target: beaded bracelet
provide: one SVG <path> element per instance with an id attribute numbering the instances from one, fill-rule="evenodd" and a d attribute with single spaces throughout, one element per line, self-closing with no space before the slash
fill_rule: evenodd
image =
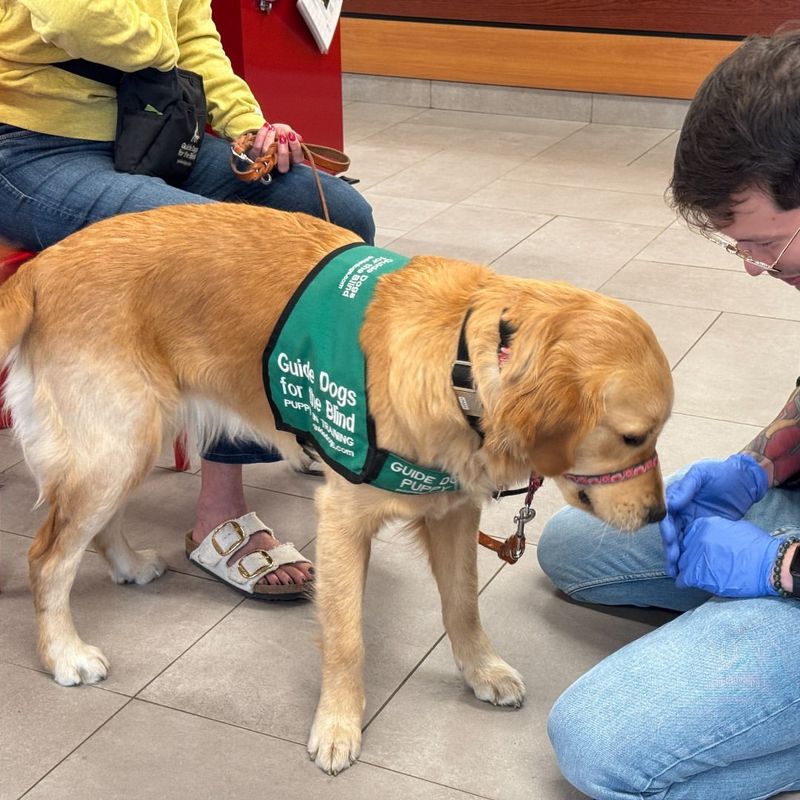
<path id="1" fill-rule="evenodd" d="M 781 542 L 778 549 L 775 562 L 773 568 L 771 577 L 773 587 L 779 596 L 784 598 L 792 596 L 791 592 L 786 591 L 781 584 L 781 571 L 784 558 L 789 547 L 793 544 L 800 543 L 800 538 L 794 537 L 788 537 Z"/>

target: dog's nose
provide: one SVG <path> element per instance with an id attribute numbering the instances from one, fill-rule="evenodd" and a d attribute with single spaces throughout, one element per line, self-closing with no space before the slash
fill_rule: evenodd
<path id="1" fill-rule="evenodd" d="M 666 507 L 662 502 L 654 506 L 651 507 L 648 512 L 647 523 L 650 524 L 660 522 L 666 515 Z"/>

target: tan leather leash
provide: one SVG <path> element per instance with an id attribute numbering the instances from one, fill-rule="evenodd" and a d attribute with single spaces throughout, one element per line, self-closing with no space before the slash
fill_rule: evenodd
<path id="1" fill-rule="evenodd" d="M 237 138 L 231 145 L 231 168 L 237 177 L 247 182 L 260 181 L 268 185 L 272 179 L 271 173 L 277 163 L 277 142 L 273 142 L 266 152 L 254 159 L 250 158 L 247 154 L 252 147 L 256 136 L 255 132 L 248 132 Z M 331 147 L 301 142 L 300 146 L 306 161 L 311 166 L 322 206 L 325 221 L 331 222 L 324 193 L 318 172 L 318 168 L 337 174 L 346 171 L 350 165 L 350 158 L 343 152 Z"/>
<path id="2" fill-rule="evenodd" d="M 478 535 L 478 543 L 498 553 L 498 557 L 510 564 L 516 563 L 525 551 L 526 540 L 524 530 L 526 524 L 535 518 L 536 513 L 532 506 L 533 497 L 544 481 L 543 477 L 531 472 L 524 506 L 514 518 L 517 528 L 516 532 L 510 536 L 504 541 L 480 531 Z M 503 492 L 499 492 L 497 496 L 502 496 Z"/>

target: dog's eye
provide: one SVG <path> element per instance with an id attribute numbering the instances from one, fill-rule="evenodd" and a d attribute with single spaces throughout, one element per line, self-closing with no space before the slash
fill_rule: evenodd
<path id="1" fill-rule="evenodd" d="M 636 447 L 640 446 L 645 442 L 646 438 L 645 436 L 623 435 L 623 440 L 626 445 L 632 447 Z"/>

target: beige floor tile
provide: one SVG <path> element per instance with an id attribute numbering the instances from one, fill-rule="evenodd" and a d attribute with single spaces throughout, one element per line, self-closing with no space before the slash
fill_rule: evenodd
<path id="1" fill-rule="evenodd" d="M 170 468 L 155 468 L 128 503 L 135 508 L 127 524 L 135 527 L 140 508 L 142 513 L 141 526 L 149 528 L 154 528 L 164 533 L 182 531 L 192 524 L 196 499 L 200 484 L 198 475 L 190 472 L 179 473 Z M 37 497 L 37 489 L 32 475 L 24 462 L 20 462 L 0 474 L 0 529 L 33 536 L 46 515 L 45 506 L 34 508 Z M 163 457 L 162 463 L 169 463 L 169 458 Z"/>
<path id="2" fill-rule="evenodd" d="M 610 191 L 618 191 L 651 195 L 663 199 L 672 169 L 659 165 L 640 164 L 637 159 L 630 165 L 608 164 L 602 161 L 595 162 L 569 161 L 551 155 L 548 150 L 516 168 L 509 176 L 515 180 L 546 184 L 587 188 Z"/>
<path id="3" fill-rule="evenodd" d="M 420 109 L 415 107 L 364 102 L 353 102 L 348 104 L 346 116 L 344 123 L 344 141 L 349 144 L 363 139 L 400 122 L 414 117 L 420 113 Z"/>
<path id="4" fill-rule="evenodd" d="M 295 798 L 299 800 L 350 800 L 369 797 L 384 800 L 406 800 L 425 797 L 431 800 L 468 800 L 469 796 L 456 790 L 401 775 L 362 763 L 335 778 L 326 775 L 311 765 L 303 746 L 138 701 L 134 701 L 71 755 L 26 796 L 31 800 L 96 800 L 155 800 L 191 798 L 201 800 L 257 796 Z"/>
<path id="5" fill-rule="evenodd" d="M 674 408 L 676 412 L 714 419 L 764 426 L 778 414 L 795 386 L 795 380 L 800 370 L 796 344 L 800 337 L 800 322 L 770 319 L 734 314 L 723 314 L 693 349 L 674 370 L 676 398 Z"/>
<path id="6" fill-rule="evenodd" d="M 185 557 L 184 534 L 193 526 L 200 484 L 199 476 L 192 473 L 179 473 L 166 469 L 155 469 L 131 497 L 125 510 L 124 529 L 126 537 L 134 548 L 155 548 L 171 569 L 198 577 L 210 582 L 216 582 Z M 294 473 L 284 461 L 271 464 L 246 465 L 244 469 L 245 496 L 251 510 L 256 511 L 264 522 L 275 530 L 277 536 L 283 541 L 291 541 L 301 550 L 315 538 L 316 530 L 312 496 L 321 479 Z M 32 537 L 45 517 L 47 508 L 33 508 L 36 497 L 35 484 L 25 465 L 20 464 L 0 475 L 0 529 Z"/>
<path id="7" fill-rule="evenodd" d="M 243 603 L 142 692 L 141 698 L 302 743 L 306 740 L 319 693 L 319 659 L 316 615 L 311 604 L 265 604 L 252 601 Z M 402 533 L 388 529 L 374 542 L 364 603 L 365 679 L 367 702 L 365 718 L 371 717 L 400 685 L 405 677 L 443 634 L 438 593 L 426 561 L 416 544 Z M 488 582 L 501 565 L 494 554 L 485 549 L 479 555 L 479 574 L 482 585 Z M 273 686 L 281 686 L 280 702 L 259 702 L 265 691 L 269 697 Z M 236 674 L 236 681 L 219 681 L 219 675 Z M 242 671 L 242 664 L 261 667 Z"/>
<path id="8" fill-rule="evenodd" d="M 631 166 L 663 169 L 670 177 L 674 166 L 675 152 L 679 137 L 679 131 L 675 131 L 646 151 L 632 162 Z"/>
<path id="9" fill-rule="evenodd" d="M 370 144 L 382 146 L 390 152 L 397 146 L 435 146 L 439 151 L 456 153 L 461 157 L 463 168 L 470 172 L 479 172 L 483 165 L 495 155 L 515 157 L 520 163 L 548 149 L 582 127 L 582 123 L 524 118 L 513 118 L 517 124 L 507 129 L 497 128 L 498 119 L 494 115 L 443 111 L 426 111 L 408 121 L 402 122 L 377 132 L 365 141 Z M 476 162 L 476 152 L 481 152 L 480 160 Z"/>
<path id="10" fill-rule="evenodd" d="M 792 320 L 800 320 L 800 305 L 797 292 L 767 276 L 753 278 L 742 270 L 738 272 L 716 269 L 686 266 L 679 264 L 644 261 L 637 258 L 611 277 L 601 287 L 603 292 L 623 299 L 647 301 L 694 308 L 699 308 Z"/>
<path id="11" fill-rule="evenodd" d="M 385 146 L 366 139 L 351 143 L 347 141 L 346 150 L 352 161 L 351 166 L 347 171 L 347 175 L 358 179 L 357 188 L 362 191 L 405 169 L 410 167 L 441 150 L 441 146 L 434 144 L 422 145 L 412 140 L 405 143 L 400 143 L 390 149 Z"/>
<path id="12" fill-rule="evenodd" d="M 653 303 L 648 303 L 637 301 L 626 301 L 626 303 L 644 318 L 653 329 L 672 367 L 676 365 L 705 332 L 718 316 L 719 312 L 700 309 L 685 308 Z"/>
<path id="13" fill-rule="evenodd" d="M 23 454 L 21 449 L 13 437 L 9 435 L 0 437 L 0 473 L 5 470 L 21 462 L 23 458 Z M 0 483 L 2 483 L 2 477 L 0 474 Z"/>
<path id="14" fill-rule="evenodd" d="M 743 272 L 743 261 L 725 252 L 723 248 L 715 244 L 689 229 L 680 219 L 659 235 L 637 256 L 641 260 L 704 267 L 737 272 Z"/>
<path id="15" fill-rule="evenodd" d="M 375 245 L 378 247 L 388 248 L 396 240 L 406 233 L 406 231 L 397 229 L 385 228 L 379 228 L 376 230 Z"/>
<path id="16" fill-rule="evenodd" d="M 128 701 L 125 697 L 95 688 L 67 689 L 57 685 L 42 674 L 29 669 L 0 662 L 0 791 L 0 800 L 16 800 L 45 774 L 55 767 L 88 737 L 110 719 Z"/>
<path id="17" fill-rule="evenodd" d="M 502 177 L 465 199 L 465 203 L 498 208 L 505 208 L 557 215 L 665 227 L 673 222 L 675 215 L 659 196 L 597 189 L 518 181 L 511 177 Z"/>
<path id="18" fill-rule="evenodd" d="M 726 458 L 730 455 L 739 451 L 759 433 L 761 426 L 712 419 L 675 412 L 668 421 L 658 442 L 658 453 L 664 475 L 668 475 L 695 461 L 707 458 Z"/>
<path id="19" fill-rule="evenodd" d="M 545 731 L 547 714 L 555 699 L 576 678 L 608 654 L 651 629 L 649 624 L 614 617 L 565 602 L 557 597 L 534 559 L 525 560 L 504 569 L 481 595 L 481 615 L 489 636 L 500 655 L 521 672 L 528 688 L 527 700 L 520 710 L 499 709 L 480 702 L 449 667 L 450 654 L 444 641 L 415 672 L 365 733 L 363 760 L 401 772 L 438 781 L 482 796 L 509 799 L 539 797 L 549 800 L 575 800 L 585 797 L 570 787 L 560 776 Z M 663 621 L 664 615 L 652 615 L 653 621 Z"/>
<path id="20" fill-rule="evenodd" d="M 0 474 L 0 530 L 33 536 L 46 515 L 45 507 L 33 508 L 37 498 L 37 491 L 32 477 L 25 463 L 19 463 Z"/>
<path id="21" fill-rule="evenodd" d="M 567 217 L 557 217 L 493 263 L 493 267 L 500 273 L 545 280 L 565 280 L 584 288 L 597 289 L 602 285 L 656 236 L 661 228 Z"/>
<path id="22" fill-rule="evenodd" d="M 392 242 L 392 249 L 405 255 L 430 254 L 488 264 L 517 245 L 550 220 L 549 216 L 460 204 L 451 207 Z"/>
<path id="23" fill-rule="evenodd" d="M 84 556 L 71 594 L 71 606 L 77 630 L 84 641 L 100 648 L 111 662 L 108 678 L 102 684 L 102 688 L 124 695 L 134 695 L 242 602 L 240 596 L 218 583 L 168 571 L 160 578 L 144 586 L 113 584 L 109 577 L 105 561 L 97 553 L 87 552 Z M 0 652 L 4 661 L 28 668 L 42 670 L 36 651 L 36 630 L 33 606 L 28 585 L 26 553 L 30 542 L 26 537 L 0 533 L 2 544 L 2 585 L 3 625 L 0 629 Z"/>
<path id="24" fill-rule="evenodd" d="M 319 658 L 315 638 L 317 631 L 313 605 L 307 602 L 275 603 L 244 601 L 240 606 L 141 692 L 140 697 L 163 705 L 301 743 L 306 740 L 319 690 Z"/>
<path id="25" fill-rule="evenodd" d="M 472 168 L 461 153 L 454 151 L 445 151 L 429 157 L 374 185 L 374 189 L 377 194 L 450 203 L 459 202 L 472 194 L 479 188 L 488 184 L 513 169 L 524 157 L 515 157 L 496 152 L 488 153 L 482 161 L 479 169 Z"/>
<path id="26" fill-rule="evenodd" d="M 416 198 L 395 197 L 379 194 L 373 191 L 365 191 L 365 196 L 372 206 L 377 228 L 384 229 L 398 230 L 406 232 L 426 222 L 450 207 L 450 203 L 423 200 Z"/>
<path id="27" fill-rule="evenodd" d="M 671 135 L 672 131 L 667 129 L 647 128 L 619 125 L 592 124 L 582 128 L 548 149 L 546 159 L 621 166 L 628 165 Z"/>

